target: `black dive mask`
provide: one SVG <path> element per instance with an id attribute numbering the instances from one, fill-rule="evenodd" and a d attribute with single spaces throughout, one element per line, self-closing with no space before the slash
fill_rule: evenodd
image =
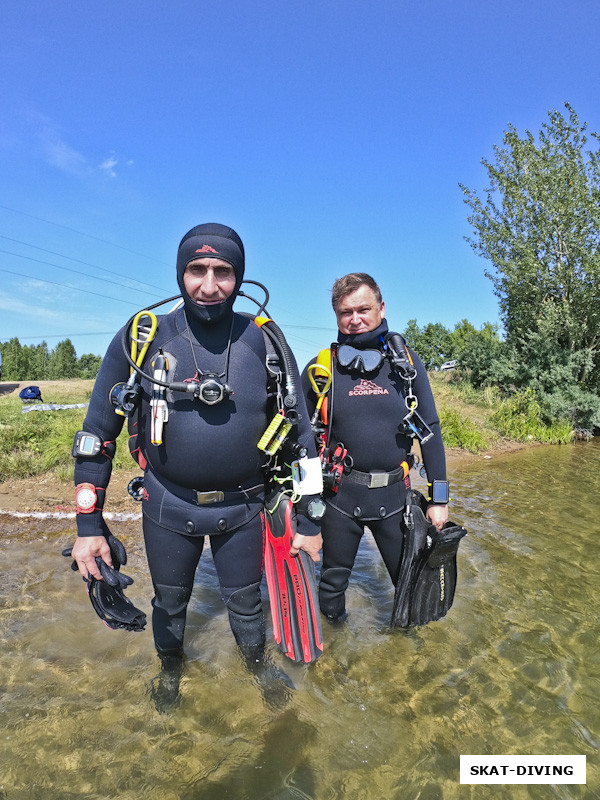
<path id="1" fill-rule="evenodd" d="M 342 366 L 352 370 L 356 370 L 365 373 L 371 372 L 377 369 L 382 363 L 384 359 L 384 355 L 380 350 L 366 349 L 359 349 L 347 344 L 342 344 L 338 346 L 337 354 L 338 362 Z"/>

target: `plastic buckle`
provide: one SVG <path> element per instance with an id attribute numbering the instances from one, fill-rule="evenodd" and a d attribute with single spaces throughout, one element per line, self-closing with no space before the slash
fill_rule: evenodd
<path id="1" fill-rule="evenodd" d="M 368 488 L 379 488 L 388 486 L 389 482 L 389 474 L 386 472 L 379 472 L 374 471 L 369 473 L 370 475 L 370 480 Z"/>
<path id="2" fill-rule="evenodd" d="M 203 492 L 196 492 L 196 503 L 199 505 L 203 505 L 221 502 L 224 501 L 224 492 L 216 490 L 215 491 Z"/>

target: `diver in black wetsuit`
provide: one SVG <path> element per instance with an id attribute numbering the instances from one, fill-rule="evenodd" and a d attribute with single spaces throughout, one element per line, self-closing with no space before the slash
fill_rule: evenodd
<path id="1" fill-rule="evenodd" d="M 364 273 L 353 273 L 335 281 L 331 299 L 339 327 L 338 346 L 349 345 L 344 351 L 333 346 L 329 368 L 333 373 L 333 387 L 322 406 L 323 416 L 329 415 L 321 430 L 330 454 L 329 465 L 337 463 L 324 494 L 328 509 L 323 519 L 323 557 L 319 593 L 320 609 L 330 621 L 345 619 L 345 594 L 365 525 L 370 529 L 392 580 L 396 581 L 402 551 L 401 514 L 410 485 L 407 460 L 413 441 L 403 421 L 414 401 L 406 402 L 408 384 L 418 403 L 418 416 L 429 428 L 420 425 L 424 433 L 421 450 L 429 482 L 447 492 L 445 457 L 435 405 L 425 368 L 418 356 L 402 344 L 406 362 L 404 368 L 416 373 L 409 385 L 387 357 L 392 334 L 388 329 L 381 293 L 373 278 Z M 311 417 L 317 405 L 317 395 L 308 377 L 316 358 L 303 370 L 302 383 Z M 448 517 L 447 501 L 429 505 L 426 516 L 440 530 Z"/>
<path id="2" fill-rule="evenodd" d="M 137 446 L 145 472 L 142 507 L 145 546 L 154 589 L 152 626 L 157 653 L 176 675 L 181 673 L 186 612 L 206 534 L 210 537 L 211 549 L 233 635 L 249 667 L 264 663 L 265 630 L 260 591 L 263 562 L 262 514 L 264 497 L 263 455 L 256 446 L 274 413 L 267 396 L 266 343 L 262 331 L 248 318 L 231 310 L 244 276 L 244 247 L 238 235 L 228 227 L 212 223 L 195 227 L 182 238 L 177 255 L 177 279 L 184 303 L 182 308 L 158 318 L 158 328 L 143 365 L 163 364 L 168 381 L 208 381 L 202 396 L 172 392 L 142 378 L 142 399 L 138 417 Z M 75 483 L 94 487 L 97 499 L 91 508 L 79 509 L 77 516 L 78 538 L 71 552 L 82 575 L 102 579 L 94 557 L 100 556 L 108 565 L 111 561 L 102 509 L 111 471 L 110 445 L 93 457 L 76 457 Z M 110 344 L 94 387 L 84 428 L 105 443 L 115 442 L 123 423 L 108 399 L 113 386 L 128 379 L 131 370 L 123 351 L 121 330 Z M 317 562 L 322 539 L 317 524 L 300 514 L 292 552 L 304 549 Z M 310 456 L 317 457 L 303 399 L 296 436 Z M 160 418 L 161 431 L 151 420 Z"/>

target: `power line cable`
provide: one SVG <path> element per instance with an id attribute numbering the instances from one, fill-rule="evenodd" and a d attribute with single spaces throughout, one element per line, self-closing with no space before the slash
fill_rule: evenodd
<path id="1" fill-rule="evenodd" d="M 63 339 L 67 338 L 70 339 L 75 337 L 90 336 L 102 336 L 106 335 L 115 336 L 115 330 L 107 332 L 80 332 L 68 334 L 60 334 L 29 336 L 22 336 L 18 335 L 12 336 L 8 339 L 0 339 L 0 343 L 8 343 L 12 338 L 16 338 L 20 341 L 32 340 L 36 340 L 40 339 L 43 340 L 55 338 Z"/>
<path id="2" fill-rule="evenodd" d="M 112 297 L 65 284 L 54 282 L 28 275 L 0 268 L 0 272 L 13 275 L 22 278 L 26 278 L 48 284 L 92 295 L 115 302 L 124 303 L 131 306 L 139 306 L 139 303 Z"/>
<path id="3" fill-rule="evenodd" d="M 101 266 L 53 251 L 45 249 L 33 244 L 19 240 L 0 234 L 0 238 L 16 243 L 27 246 L 45 253 L 51 254 L 87 266 L 104 271 L 110 274 L 116 275 L 118 277 L 123 277 L 122 274 Z M 154 286 L 145 282 L 140 281 L 134 278 L 127 277 L 126 279 L 134 283 L 142 283 L 147 287 L 156 289 L 160 291 L 167 291 L 160 287 Z"/>
<path id="4" fill-rule="evenodd" d="M 63 266 L 50 263 L 46 261 L 0 249 L 0 253 L 9 255 L 37 263 L 71 272 L 78 275 L 88 278 L 90 278 L 89 274 Z M 154 293 L 132 287 L 125 287 L 123 283 L 118 283 L 106 278 L 97 278 L 105 283 L 109 283 L 117 286 L 121 289 L 125 288 L 129 288 L 134 291 L 146 294 L 152 297 L 160 297 Z"/>
<path id="5" fill-rule="evenodd" d="M 87 237 L 138 256 L 154 261 L 163 265 L 167 265 L 166 262 L 161 261 L 146 254 L 143 254 L 120 245 L 114 243 L 110 241 L 59 223 L 49 220 L 0 204 L 0 208 L 35 220 L 41 222 L 65 229 L 82 236 Z"/>

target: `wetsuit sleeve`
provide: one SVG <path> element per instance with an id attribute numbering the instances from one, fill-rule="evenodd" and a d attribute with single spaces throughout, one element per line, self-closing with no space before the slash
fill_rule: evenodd
<path id="1" fill-rule="evenodd" d="M 446 480 L 446 466 L 444 445 L 442 439 L 439 419 L 427 372 L 422 360 L 409 348 L 407 349 L 413 361 L 417 374 L 414 383 L 414 392 L 418 399 L 418 412 L 428 425 L 434 434 L 421 448 L 423 459 L 429 482 L 436 480 Z"/>
<path id="2" fill-rule="evenodd" d="M 299 444 L 307 450 L 308 459 L 318 458 L 314 439 L 310 423 L 310 415 L 297 365 L 294 359 L 294 367 L 295 373 L 294 377 L 295 383 L 298 388 L 297 409 L 300 416 L 297 435 Z M 297 532 L 306 536 L 316 536 L 320 531 L 320 525 L 307 517 L 303 511 L 311 499 L 316 499 L 320 495 L 304 495 L 301 503 L 296 505 Z"/>
<path id="3" fill-rule="evenodd" d="M 109 398 L 110 391 L 116 383 L 127 380 L 129 376 L 129 365 L 123 353 L 121 342 L 121 330 L 113 339 L 102 362 L 92 393 L 88 410 L 82 429 L 99 437 L 103 443 L 115 442 L 123 426 L 124 417 L 116 414 Z M 95 510 L 88 514 L 77 514 L 77 528 L 78 536 L 91 536 L 106 535 L 107 529 L 102 516 L 106 492 L 112 472 L 112 457 L 101 452 L 93 458 L 76 457 L 75 462 L 74 479 L 76 484 L 89 483 L 96 487 L 98 502 Z M 109 452 L 113 452 L 115 448 L 108 448 Z"/>

